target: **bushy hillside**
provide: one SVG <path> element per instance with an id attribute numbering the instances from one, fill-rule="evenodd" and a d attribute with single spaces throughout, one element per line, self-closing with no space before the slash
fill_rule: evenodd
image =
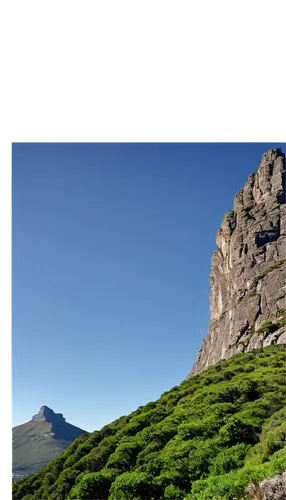
<path id="1" fill-rule="evenodd" d="M 216 500 L 245 499 L 245 487 L 252 481 L 260 481 L 269 476 L 280 473 L 286 469 L 285 446 L 286 427 L 285 414 L 285 345 L 274 345 L 243 354 L 239 354 L 210 368 L 201 374 L 187 380 L 165 393 L 156 401 L 139 408 L 130 415 L 122 417 L 98 431 L 78 438 L 63 454 L 32 476 L 13 484 L 13 499 L 27 500 L 32 499 L 107 499 L 111 500 L 160 499 Z"/>

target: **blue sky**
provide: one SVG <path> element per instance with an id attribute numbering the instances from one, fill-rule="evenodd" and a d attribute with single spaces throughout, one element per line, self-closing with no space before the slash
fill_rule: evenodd
<path id="1" fill-rule="evenodd" d="M 44 404 L 63 414 L 68 421 L 88 431 L 92 431 L 152 400 L 182 381 L 190 371 L 197 352 L 207 331 L 209 318 L 209 287 L 208 278 L 212 252 L 216 249 L 215 236 L 225 212 L 232 208 L 235 193 L 243 187 L 249 175 L 257 169 L 262 154 L 272 147 L 281 147 L 285 151 L 284 145 L 275 143 L 223 144 L 155 144 L 30 144 L 13 144 L 12 153 L 12 382 L 13 426 L 29 420 Z"/>

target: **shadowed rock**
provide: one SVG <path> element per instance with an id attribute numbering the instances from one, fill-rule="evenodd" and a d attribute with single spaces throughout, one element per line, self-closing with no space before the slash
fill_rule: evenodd
<path id="1" fill-rule="evenodd" d="M 65 422 L 65 419 L 61 413 L 54 413 L 54 411 L 48 407 L 46 406 L 42 406 L 37 414 L 33 416 L 32 420 L 34 421 L 43 422 L 49 422 L 53 423 L 54 422 L 58 422 L 62 421 Z"/>

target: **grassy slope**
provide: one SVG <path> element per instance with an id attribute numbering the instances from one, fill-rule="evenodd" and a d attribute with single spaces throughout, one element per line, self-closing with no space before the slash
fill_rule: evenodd
<path id="1" fill-rule="evenodd" d="M 40 422 L 30 421 L 26 423 L 13 428 L 13 472 L 20 473 L 30 474 L 38 470 L 46 465 L 52 460 L 59 455 L 79 436 L 85 432 L 65 422 L 61 425 L 57 425 L 47 422 Z M 42 436 L 46 434 L 51 432 L 55 435 L 51 438 Z"/>
<path id="2" fill-rule="evenodd" d="M 104 427 L 100 430 L 77 439 L 62 455 L 36 474 L 13 485 L 13 499 L 77 499 L 106 498 L 120 500 L 151 498 L 186 498 L 190 500 L 225 500 L 245 498 L 244 487 L 253 480 L 261 480 L 286 469 L 285 450 L 286 423 L 284 414 L 285 402 L 285 346 L 278 345 L 256 350 L 249 353 L 237 355 L 210 368 L 203 373 L 183 382 L 164 394 L 155 403 L 150 403 Z"/>

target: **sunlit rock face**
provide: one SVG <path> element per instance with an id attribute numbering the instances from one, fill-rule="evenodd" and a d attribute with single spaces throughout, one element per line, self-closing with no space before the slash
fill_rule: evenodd
<path id="1" fill-rule="evenodd" d="M 199 373 L 220 360 L 225 359 L 235 354 L 275 343 L 286 343 L 285 250 L 285 225 L 286 221 L 285 188 L 285 156 L 279 148 L 270 150 L 263 155 L 258 170 L 250 175 L 244 187 L 235 196 L 233 209 L 226 213 L 216 236 L 217 249 L 213 254 L 210 275 L 210 322 L 208 332 L 198 353 L 192 370 L 188 377 Z"/>

